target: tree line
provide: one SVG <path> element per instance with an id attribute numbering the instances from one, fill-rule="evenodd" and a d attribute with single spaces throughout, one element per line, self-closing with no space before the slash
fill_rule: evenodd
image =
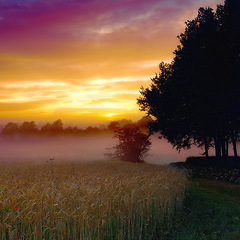
<path id="1" fill-rule="evenodd" d="M 237 141 L 239 140 L 240 126 L 240 0 L 225 0 L 223 5 L 218 5 L 216 11 L 210 8 L 200 8 L 195 19 L 187 21 L 185 31 L 178 36 L 180 42 L 174 52 L 174 57 L 171 63 L 166 63 L 162 62 L 159 66 L 161 72 L 152 78 L 150 87 L 145 88 L 141 87 L 141 95 L 138 99 L 140 110 L 144 111 L 153 118 L 149 123 L 150 132 L 158 132 L 161 136 L 165 138 L 178 150 L 190 148 L 194 144 L 205 149 L 205 155 L 208 156 L 208 151 L 210 147 L 215 147 L 215 152 L 217 157 L 226 157 L 229 153 L 229 142 L 233 147 L 234 155 L 237 156 Z"/>
<path id="2" fill-rule="evenodd" d="M 114 132 L 124 127 L 128 127 L 129 126 L 134 125 L 138 127 L 147 131 L 147 123 L 150 119 L 146 117 L 144 117 L 135 123 L 129 120 L 124 119 L 119 121 L 112 121 L 105 127 L 95 127 L 89 126 L 84 129 L 82 129 L 76 126 L 68 126 L 64 128 L 63 123 L 61 119 L 59 119 L 51 123 L 47 123 L 40 127 L 38 127 L 35 121 L 24 122 L 21 124 L 10 122 L 5 125 L 2 130 L 2 135 L 8 136 L 19 135 L 38 135 L 42 136 L 71 135 L 87 135 Z"/>

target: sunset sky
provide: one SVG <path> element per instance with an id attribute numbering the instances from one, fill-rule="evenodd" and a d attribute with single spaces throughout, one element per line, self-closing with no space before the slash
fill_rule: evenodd
<path id="1" fill-rule="evenodd" d="M 173 57 L 172 53 L 178 43 L 177 35 L 184 31 L 185 26 L 184 22 L 196 17 L 198 8 L 209 6 L 216 10 L 216 5 L 223 2 L 223 0 L 0 0 L 0 117 L 2 122 L 11 121 L 48 121 L 60 118 L 65 122 L 76 122 L 84 124 L 101 124 L 112 120 L 125 118 L 137 120 L 143 116 L 136 103 L 141 85 L 148 86 L 151 78 L 158 72 L 158 64 L 162 61 L 171 61 Z"/>

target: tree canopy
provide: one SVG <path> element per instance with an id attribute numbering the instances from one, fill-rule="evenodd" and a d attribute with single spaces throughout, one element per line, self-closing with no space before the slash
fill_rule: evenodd
<path id="1" fill-rule="evenodd" d="M 141 88 L 141 97 L 137 98 L 141 110 L 154 118 L 150 123 L 150 131 L 154 132 L 158 132 L 179 150 L 183 148 L 190 148 L 193 143 L 199 146 L 205 146 L 205 152 L 208 156 L 208 149 L 214 142 L 217 156 L 226 156 L 228 153 L 228 141 L 233 141 L 235 155 L 237 155 L 236 148 L 236 142 L 240 129 L 240 2 L 236 0 L 226 0 L 224 5 L 218 5 L 215 12 L 210 8 L 200 8 L 197 17 L 191 21 L 187 21 L 185 31 L 178 36 L 180 43 L 174 52 L 174 60 L 170 63 L 160 63 L 160 73 L 153 78 L 150 87 L 146 88 Z"/>
<path id="2" fill-rule="evenodd" d="M 117 145 L 113 148 L 114 152 L 115 153 L 105 154 L 108 156 L 119 159 L 123 161 L 134 162 L 143 162 L 146 155 L 149 150 L 151 144 L 150 137 L 149 135 L 142 132 L 139 127 L 134 124 L 130 125 L 130 124 L 126 126 L 115 131 L 115 133 L 113 137 L 118 139 L 118 141 Z"/>

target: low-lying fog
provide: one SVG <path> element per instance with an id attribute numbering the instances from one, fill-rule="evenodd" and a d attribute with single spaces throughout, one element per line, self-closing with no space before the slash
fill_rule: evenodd
<path id="1" fill-rule="evenodd" d="M 118 142 L 109 135 L 97 135 L 99 136 L 65 137 L 26 137 L 0 138 L 0 162 L 21 161 L 39 161 L 43 162 L 53 158 L 57 161 L 67 160 L 68 161 L 81 161 L 102 160 L 107 158 L 103 155 L 107 152 L 106 148 L 111 148 Z M 189 150 L 184 150 L 179 153 L 164 139 L 158 139 L 157 136 L 153 136 L 151 148 L 149 152 L 149 156 L 145 159 L 148 162 L 159 164 L 167 164 L 171 162 L 184 161 L 189 156 L 198 156 L 204 151 L 194 146 Z M 214 155 L 214 148 L 210 152 Z"/>

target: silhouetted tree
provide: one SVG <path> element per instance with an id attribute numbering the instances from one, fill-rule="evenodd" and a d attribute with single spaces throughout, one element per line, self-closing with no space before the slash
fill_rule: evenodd
<path id="1" fill-rule="evenodd" d="M 17 123 L 10 122 L 6 124 L 2 130 L 2 133 L 8 135 L 13 135 L 18 133 L 19 132 L 19 128 Z"/>
<path id="2" fill-rule="evenodd" d="M 133 124 L 133 121 L 129 119 L 122 119 L 118 121 L 121 128 L 125 127 L 125 126 Z"/>
<path id="3" fill-rule="evenodd" d="M 62 134 L 63 132 L 63 124 L 61 120 L 59 119 L 55 121 L 52 124 L 48 123 L 47 123 L 43 126 L 41 128 L 41 133 L 47 134 L 54 135 Z"/>
<path id="4" fill-rule="evenodd" d="M 228 110 L 228 117 L 227 121 L 228 129 L 228 133 L 225 137 L 226 143 L 230 138 L 233 144 L 234 155 L 237 156 L 236 142 L 239 137 L 240 127 L 240 80 L 239 76 L 240 70 L 240 0 L 225 0 L 225 5 L 219 5 L 216 13 L 221 27 L 221 33 L 220 37 L 222 41 L 221 50 L 223 54 L 223 63 L 221 67 L 221 77 L 227 79 L 227 83 L 225 86 L 228 91 L 227 97 L 228 101 L 226 103 Z"/>
<path id="5" fill-rule="evenodd" d="M 101 130 L 100 129 L 96 127 L 88 126 L 84 131 L 83 129 L 83 133 L 88 135 L 89 134 L 96 134 L 100 132 Z"/>
<path id="6" fill-rule="evenodd" d="M 29 135 L 27 134 L 33 135 L 38 133 L 38 129 L 34 121 L 30 121 L 32 122 L 24 122 L 19 128 L 19 130 L 21 134 L 24 134 Z"/>
<path id="7" fill-rule="evenodd" d="M 228 143 L 231 136 L 232 143 L 236 142 L 240 128 L 240 80 L 239 76 L 240 64 L 240 9 L 239 1 L 233 0 L 229 0 L 223 5 L 218 5 L 216 13 L 210 8 L 200 8 L 197 16 L 194 20 L 186 22 L 186 27 L 185 32 L 179 35 L 180 44 L 174 52 L 175 56 L 171 64 L 160 63 L 160 74 L 155 76 L 152 80 L 151 88 L 141 89 L 141 97 L 137 100 L 141 110 L 146 111 L 148 115 L 153 116 L 153 121 L 150 122 L 150 131 L 154 132 L 158 132 L 178 149 L 191 147 L 192 143 L 201 146 L 205 146 L 205 152 L 208 156 L 208 149 L 214 141 L 217 156 L 226 156 L 228 153 Z M 237 155 L 236 149 L 234 149 L 235 155 Z"/>
<path id="8" fill-rule="evenodd" d="M 141 119 L 136 122 L 136 126 L 137 126 L 141 129 L 148 129 L 148 122 L 149 122 L 153 119 L 149 116 L 145 116 L 141 118 Z"/>
<path id="9" fill-rule="evenodd" d="M 114 157 L 118 158 L 124 161 L 135 162 L 142 162 L 144 161 L 144 157 L 148 151 L 151 144 L 151 142 L 149 138 L 149 135 L 144 134 L 136 125 L 132 124 L 133 125 L 127 127 L 121 128 L 115 132 L 114 137 L 118 139 L 118 143 L 114 148 L 115 152 L 113 153 Z"/>
<path id="10" fill-rule="evenodd" d="M 58 134 L 63 132 L 63 125 L 62 120 L 59 119 L 54 122 L 53 123 L 51 127 L 52 134 L 53 133 Z"/>
<path id="11" fill-rule="evenodd" d="M 190 127 L 186 121 L 187 107 L 184 109 L 176 109 L 176 105 L 180 101 L 178 100 L 180 92 L 178 94 L 178 88 L 174 88 L 170 79 L 172 76 L 172 64 L 167 64 L 161 63 L 159 66 L 161 71 L 159 75 L 151 79 L 152 83 L 150 87 L 145 89 L 143 87 L 141 90 L 142 97 L 138 98 L 138 104 L 140 105 L 140 109 L 147 112 L 151 116 L 153 117 L 153 120 L 148 122 L 150 133 L 156 132 L 160 132 L 163 137 L 165 138 L 177 148 L 178 150 L 182 148 L 188 148 L 191 146 Z M 186 120 L 184 121 L 180 121 L 181 119 Z"/>
<path id="12" fill-rule="evenodd" d="M 76 135 L 81 134 L 83 130 L 78 128 L 77 126 L 73 127 L 72 126 L 68 126 L 68 127 L 64 129 L 64 133 L 71 135 Z"/>
<path id="13" fill-rule="evenodd" d="M 111 131 L 113 131 L 113 132 L 119 129 L 120 127 L 119 122 L 117 121 L 111 121 L 108 126 L 107 128 Z"/>
<path id="14" fill-rule="evenodd" d="M 50 123 L 46 123 L 46 124 L 42 126 L 40 131 L 42 132 L 40 133 L 46 134 L 50 134 L 51 132 L 51 124 Z"/>

